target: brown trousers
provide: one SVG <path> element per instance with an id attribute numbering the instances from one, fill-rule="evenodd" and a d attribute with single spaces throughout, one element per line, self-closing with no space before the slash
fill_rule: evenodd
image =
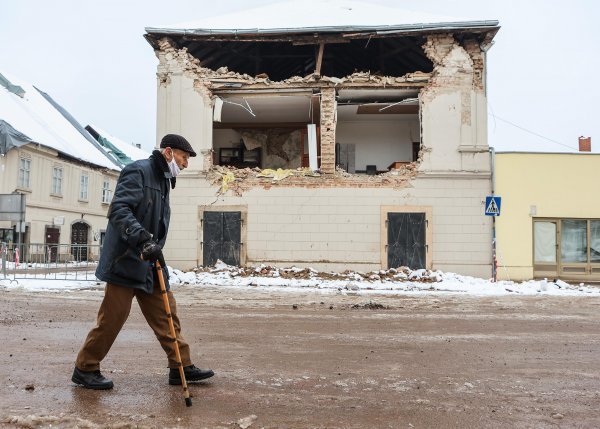
<path id="1" fill-rule="evenodd" d="M 83 371 L 92 371 L 99 370 L 101 362 L 109 351 L 118 334 L 129 316 L 132 300 L 135 295 L 142 312 L 149 325 L 153 330 L 162 347 L 168 356 L 168 368 L 178 368 L 174 344 L 170 334 L 169 326 L 160 289 L 155 287 L 153 293 L 149 294 L 143 291 L 107 283 L 104 298 L 98 313 L 96 326 L 90 331 L 76 359 L 76 367 Z M 168 291 L 168 297 L 183 366 L 191 365 L 189 346 L 180 334 L 180 323 L 177 315 L 175 298 L 172 293 Z"/>

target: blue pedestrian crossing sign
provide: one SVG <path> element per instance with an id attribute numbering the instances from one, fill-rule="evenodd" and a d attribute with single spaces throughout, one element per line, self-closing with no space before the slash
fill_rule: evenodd
<path id="1" fill-rule="evenodd" d="M 501 201 L 501 197 L 497 196 L 488 196 L 486 197 L 485 206 L 485 215 L 488 216 L 500 216 Z"/>

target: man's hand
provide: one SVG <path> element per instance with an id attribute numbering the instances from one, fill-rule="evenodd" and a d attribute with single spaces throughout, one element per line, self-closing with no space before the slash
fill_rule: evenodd
<path id="1" fill-rule="evenodd" d="M 143 244 L 142 249 L 142 254 L 141 252 L 142 259 L 155 263 L 158 260 L 162 268 L 166 268 L 166 264 L 163 255 L 161 246 L 152 240 L 148 240 Z"/>

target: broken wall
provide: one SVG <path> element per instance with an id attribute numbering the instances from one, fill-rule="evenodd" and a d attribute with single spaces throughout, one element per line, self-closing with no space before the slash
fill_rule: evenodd
<path id="1" fill-rule="evenodd" d="M 336 132 L 336 115 L 337 111 L 336 96 L 336 92 L 335 88 L 321 88 L 321 121 L 320 125 L 321 137 L 320 141 L 321 147 L 321 162 L 320 167 L 322 172 L 332 174 L 335 170 L 335 154 Z"/>
<path id="2" fill-rule="evenodd" d="M 293 169 L 301 167 L 303 142 L 301 138 L 302 134 L 300 130 L 294 130 L 274 128 L 262 130 L 241 130 L 241 134 L 247 149 L 260 148 L 262 156 L 262 167 L 265 168 L 275 169 L 279 168 L 286 169 Z"/>
<path id="3" fill-rule="evenodd" d="M 427 55 L 434 63 L 434 69 L 430 82 L 420 95 L 422 141 L 425 149 L 420 170 L 434 172 L 454 171 L 471 172 L 484 172 L 489 174 L 490 169 L 487 139 L 487 102 L 483 86 L 483 58 L 478 44 L 474 47 L 473 42 L 464 42 L 468 50 L 456 41 L 452 35 L 431 35 L 423 47 Z"/>
<path id="4" fill-rule="evenodd" d="M 163 136 L 170 133 L 180 134 L 189 140 L 199 156 L 190 158 L 188 170 L 205 170 L 212 165 L 213 116 L 211 94 L 205 87 L 205 83 L 198 74 L 198 62 L 189 56 L 185 50 L 178 51 L 166 39 L 161 42 L 161 50 L 156 52 L 159 62 L 157 69 L 157 122 L 156 147 L 158 147 Z"/>
<path id="5" fill-rule="evenodd" d="M 244 206 L 247 214 L 245 252 L 248 263 L 268 262 L 280 265 L 296 264 L 335 269 L 346 267 L 370 269 L 385 266 L 385 226 L 381 220 L 382 206 L 423 208 L 432 212 L 432 268 L 485 277 L 491 275 L 491 220 L 483 215 L 483 201 L 490 191 L 488 150 L 486 136 L 486 101 L 483 89 L 482 57 L 472 43 L 459 43 L 450 35 L 429 36 L 424 49 L 435 65 L 433 74 L 418 77 L 425 80 L 411 88 L 423 88 L 419 95 L 423 149 L 418 171 L 409 168 L 396 176 L 390 173 L 375 177 L 338 175 L 335 169 L 336 131 L 345 132 L 336 119 L 336 85 L 362 85 L 373 88 L 407 82 L 410 77 L 395 78 L 367 76 L 363 82 L 322 80 L 296 77 L 276 84 L 230 73 L 223 80 L 264 89 L 272 85 L 283 87 L 321 88 L 320 119 L 322 170 L 328 174 L 322 177 L 298 177 L 288 183 L 271 183 L 255 177 L 240 180 L 231 173 L 233 191 L 220 195 L 219 185 L 210 181 L 206 166 L 198 163 L 191 169 L 183 172 L 176 191 L 171 195 L 172 217 L 170 239 L 165 250 L 175 267 L 192 268 L 202 262 L 202 224 L 198 213 L 201 206 L 223 207 Z M 169 48 L 159 53 L 159 130 L 182 133 L 190 138 L 194 147 L 209 154 L 212 149 L 212 112 L 210 88 L 217 72 L 203 68 L 183 50 Z"/>

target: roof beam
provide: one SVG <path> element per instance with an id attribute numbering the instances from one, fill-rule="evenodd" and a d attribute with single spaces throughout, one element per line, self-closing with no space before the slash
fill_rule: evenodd
<path id="1" fill-rule="evenodd" d="M 326 43 L 322 42 L 319 45 L 319 49 L 317 54 L 315 72 L 314 72 L 316 76 L 320 76 L 321 74 L 321 69 L 325 44 Z"/>

